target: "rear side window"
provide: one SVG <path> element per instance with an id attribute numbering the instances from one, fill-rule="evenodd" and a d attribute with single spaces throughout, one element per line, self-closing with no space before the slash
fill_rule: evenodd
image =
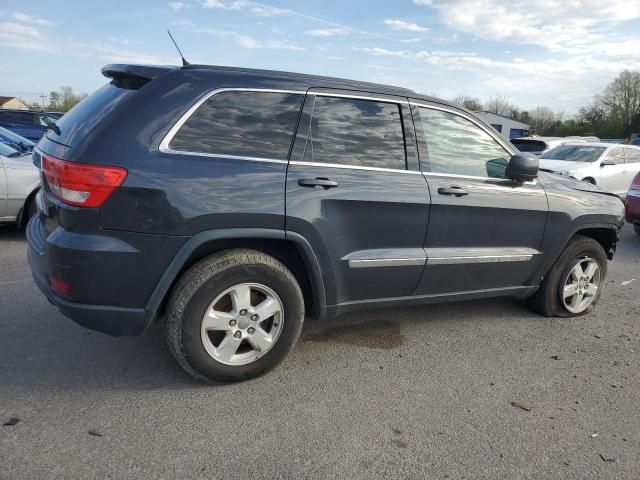
<path id="1" fill-rule="evenodd" d="M 625 162 L 625 154 L 623 148 L 614 148 L 609 151 L 606 158 L 609 160 L 613 160 L 616 164 L 624 164 Z M 597 157 L 590 161 L 595 161 L 599 157 Z"/>
<path id="2" fill-rule="evenodd" d="M 196 153 L 287 160 L 303 97 L 303 94 L 286 93 L 238 91 L 229 91 L 216 94 L 207 99 L 189 118 L 182 126 L 170 143 L 169 149 Z"/>
<path id="3" fill-rule="evenodd" d="M 394 103 L 334 97 L 316 96 L 313 109 L 310 133 L 304 157 L 306 161 L 322 163 L 397 169 L 406 169 L 406 157 L 400 106 Z"/>
<path id="4" fill-rule="evenodd" d="M 640 161 L 640 149 L 628 148 L 626 148 L 626 162 L 629 163 L 639 163 Z"/>
<path id="5" fill-rule="evenodd" d="M 428 159 L 431 172 L 438 173 L 495 178 L 504 178 L 507 165 L 512 156 L 496 140 L 485 131 L 467 119 L 452 113 L 420 107 L 419 112 L 426 140 Z"/>

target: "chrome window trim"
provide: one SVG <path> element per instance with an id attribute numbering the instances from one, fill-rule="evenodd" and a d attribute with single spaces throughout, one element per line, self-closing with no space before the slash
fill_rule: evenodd
<path id="1" fill-rule="evenodd" d="M 384 172 L 399 173 L 418 175 L 422 175 L 422 172 L 413 170 L 389 169 L 391 168 L 375 167 L 364 166 L 354 165 L 336 164 L 330 163 L 312 162 L 304 161 L 290 161 L 289 164 L 291 165 L 304 166 L 312 166 L 344 169 L 363 170 Z"/>
<path id="2" fill-rule="evenodd" d="M 263 157 L 242 156 L 200 152 L 194 152 L 182 150 L 175 150 L 169 147 L 171 141 L 184 124 L 203 103 L 216 94 L 226 92 L 249 92 L 272 93 L 279 93 L 305 95 L 307 91 L 294 90 L 231 87 L 227 88 L 220 88 L 212 90 L 206 93 L 189 108 L 178 120 L 171 128 L 159 144 L 158 150 L 163 153 L 196 156 L 251 161 L 288 164 L 288 159 L 278 159 Z"/>
<path id="3" fill-rule="evenodd" d="M 352 99 L 366 100 L 371 101 L 376 101 L 384 103 L 394 103 L 400 105 L 409 105 L 409 101 L 396 98 L 388 98 L 371 96 L 363 95 L 357 95 L 319 91 L 315 91 L 312 89 L 306 93 L 308 95 L 312 95 L 328 97 L 332 97 Z"/>

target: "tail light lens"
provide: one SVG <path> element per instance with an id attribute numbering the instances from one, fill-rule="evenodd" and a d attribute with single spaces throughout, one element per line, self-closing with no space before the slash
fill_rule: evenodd
<path id="1" fill-rule="evenodd" d="M 639 191 L 640 191 L 640 173 L 638 173 L 635 177 L 630 187 L 630 190 Z"/>
<path id="2" fill-rule="evenodd" d="M 100 207 L 115 190 L 123 183 L 127 176 L 127 170 L 123 168 L 110 166 L 92 165 L 65 161 L 46 155 L 42 155 L 42 170 L 52 193 L 61 200 L 70 205 L 86 207 Z"/>

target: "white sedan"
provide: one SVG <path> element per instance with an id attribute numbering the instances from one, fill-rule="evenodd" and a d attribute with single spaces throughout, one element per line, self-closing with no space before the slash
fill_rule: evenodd
<path id="1" fill-rule="evenodd" d="M 11 147 L 0 142 L 0 223 L 16 223 L 20 226 L 25 224 L 35 211 L 35 196 L 40 186 L 39 171 L 33 163 L 31 154 L 21 154 Z"/>
<path id="2" fill-rule="evenodd" d="M 543 154 L 540 158 L 540 169 L 546 171 L 588 182 L 600 186 L 603 190 L 615 193 L 621 197 L 625 196 L 635 176 L 640 170 L 640 147 L 624 145 L 601 143 L 568 143 L 556 147 Z"/>

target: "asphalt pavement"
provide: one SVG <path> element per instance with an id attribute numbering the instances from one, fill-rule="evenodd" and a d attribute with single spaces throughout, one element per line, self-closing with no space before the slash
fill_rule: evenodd
<path id="1" fill-rule="evenodd" d="M 610 264 L 606 290 L 595 312 L 578 319 L 544 319 L 530 312 L 520 302 L 505 299 L 375 311 L 342 317 L 327 324 L 307 324 L 300 343 L 277 370 L 257 380 L 214 388 L 195 383 L 178 368 L 165 345 L 162 329 L 156 328 L 143 337 L 113 338 L 81 328 L 65 318 L 44 299 L 29 276 L 24 235 L 13 228 L 0 227 L 0 479 L 134 478 L 139 479 L 211 478 L 228 479 L 287 478 L 558 479 L 639 479 L 640 471 L 640 238 L 626 225 L 614 261 Z"/>

